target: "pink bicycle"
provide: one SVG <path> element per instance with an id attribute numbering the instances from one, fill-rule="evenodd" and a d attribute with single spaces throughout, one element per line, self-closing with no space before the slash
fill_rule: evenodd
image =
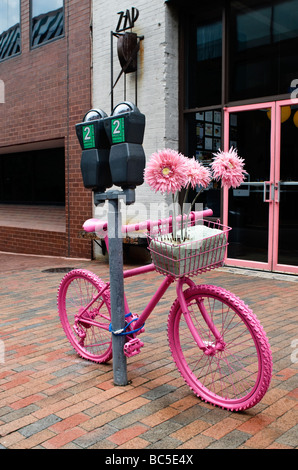
<path id="1" fill-rule="evenodd" d="M 89 271 L 82 269 L 75 269 L 66 274 L 61 282 L 58 293 L 58 309 L 63 328 L 71 344 L 81 357 L 99 363 L 108 362 L 112 357 L 112 334 L 125 335 L 124 352 L 128 358 L 139 353 L 143 344 L 139 336 L 144 330 L 145 322 L 170 285 L 176 281 L 177 297 L 171 307 L 168 318 L 168 339 L 172 355 L 177 367 L 185 381 L 195 394 L 205 401 L 229 410 L 244 410 L 253 406 L 261 400 L 267 391 L 271 380 L 272 366 L 270 347 L 265 333 L 255 314 L 238 297 L 223 288 L 212 285 L 197 285 L 190 277 L 223 265 L 226 249 L 229 228 L 214 222 L 202 220 L 202 216 L 212 215 L 212 211 L 192 212 L 189 221 L 190 225 L 196 224 L 198 220 L 206 226 L 217 229 L 218 235 L 207 238 L 197 247 L 181 251 L 180 258 L 176 256 L 172 268 L 169 252 L 167 238 L 163 235 L 162 248 L 157 251 L 151 240 L 156 240 L 156 234 L 171 232 L 171 219 L 160 220 L 155 222 L 149 221 L 134 225 L 123 226 L 122 231 L 126 233 L 141 230 L 149 230 L 149 248 L 154 263 L 123 271 L 124 278 L 140 275 L 156 270 L 165 276 L 152 298 L 139 316 L 131 312 L 125 297 L 125 328 L 121 331 L 113 332 L 111 328 L 110 293 L 108 284 Z M 98 233 L 103 237 L 108 248 L 107 223 L 94 219 L 90 219 L 83 224 L 86 231 Z M 183 270 L 175 268 L 177 263 L 184 266 Z"/>

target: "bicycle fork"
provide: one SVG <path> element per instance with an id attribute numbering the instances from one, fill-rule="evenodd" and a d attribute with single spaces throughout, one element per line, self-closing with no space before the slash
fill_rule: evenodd
<path id="1" fill-rule="evenodd" d="M 183 291 L 183 284 L 187 283 L 190 287 L 195 286 L 194 282 L 188 278 L 181 277 L 178 281 L 176 286 L 177 294 L 184 317 L 190 331 L 195 341 L 198 346 L 206 355 L 210 356 L 214 356 L 217 351 L 223 351 L 225 347 L 225 344 L 221 335 L 208 314 L 202 298 L 197 298 L 196 301 L 201 314 L 204 320 L 215 339 L 215 341 L 203 341 L 197 331 L 187 305 Z"/>

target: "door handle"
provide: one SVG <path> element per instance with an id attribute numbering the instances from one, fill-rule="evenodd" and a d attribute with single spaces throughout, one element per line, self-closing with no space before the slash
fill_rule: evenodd
<path id="1" fill-rule="evenodd" d="M 269 203 L 273 201 L 274 201 L 274 183 L 270 181 L 264 181 L 264 187 L 263 198 L 263 202 L 267 202 Z M 267 198 L 267 191 L 269 195 L 269 198 Z M 268 187 L 269 185 L 269 189 Z"/>
<path id="2" fill-rule="evenodd" d="M 277 189 L 277 198 L 275 200 L 276 203 L 279 203 L 280 201 L 280 189 L 281 183 L 279 180 L 278 183 L 276 187 L 274 188 Z"/>

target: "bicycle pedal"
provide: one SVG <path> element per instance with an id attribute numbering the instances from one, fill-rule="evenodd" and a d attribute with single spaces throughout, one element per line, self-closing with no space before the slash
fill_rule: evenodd
<path id="1" fill-rule="evenodd" d="M 124 348 L 124 353 L 126 357 L 131 357 L 140 353 L 140 349 L 144 346 L 144 344 L 139 338 L 135 338 L 125 343 Z"/>

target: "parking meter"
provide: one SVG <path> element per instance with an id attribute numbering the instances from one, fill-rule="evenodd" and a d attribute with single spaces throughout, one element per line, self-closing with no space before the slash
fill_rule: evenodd
<path id="1" fill-rule="evenodd" d="M 97 192 L 105 192 L 106 188 L 112 187 L 112 181 L 109 162 L 110 144 L 105 131 L 104 124 L 104 119 L 108 116 L 105 112 L 99 109 L 92 109 L 83 117 L 83 122 L 76 125 L 76 133 L 82 149 L 81 166 L 84 187 Z"/>
<path id="2" fill-rule="evenodd" d="M 145 154 L 142 146 L 145 126 L 145 117 L 134 104 L 125 101 L 118 104 L 114 109 L 110 117 L 104 119 L 104 125 L 109 142 L 111 146 L 110 151 L 110 156 L 109 161 L 112 181 L 114 185 L 119 186 L 123 189 L 133 189 L 144 182 Z"/>

